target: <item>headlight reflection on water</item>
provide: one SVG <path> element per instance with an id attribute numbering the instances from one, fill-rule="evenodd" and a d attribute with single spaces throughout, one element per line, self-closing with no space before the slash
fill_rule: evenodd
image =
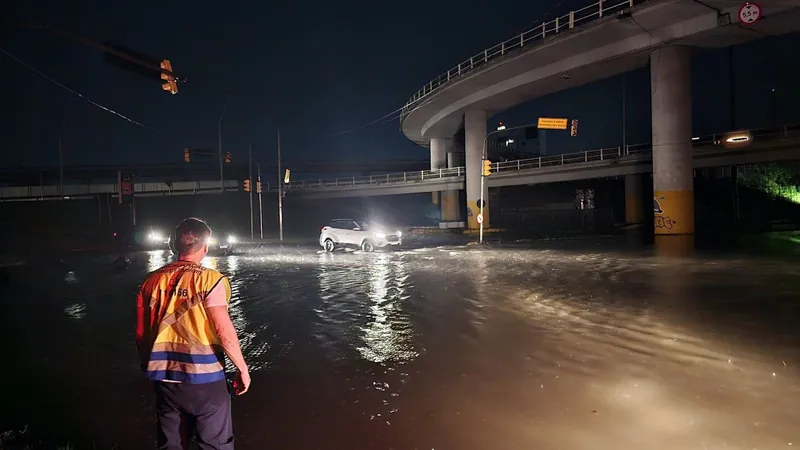
<path id="1" fill-rule="evenodd" d="M 168 252 L 165 250 L 153 250 L 147 252 L 148 256 L 147 271 L 150 272 L 154 271 L 162 267 L 167 264 L 168 258 Z"/>
<path id="2" fill-rule="evenodd" d="M 335 255 L 321 254 L 318 275 L 320 299 L 321 303 L 315 310 L 319 318 L 316 337 L 335 354 L 342 341 L 359 352 L 363 359 L 380 364 L 393 362 L 400 363 L 414 359 L 419 353 L 414 349 L 413 332 L 408 314 L 403 311 L 403 303 L 411 296 L 407 293 L 408 279 L 406 263 L 402 256 L 387 254 L 349 255 L 339 258 Z M 365 267 L 352 268 L 353 263 Z M 367 325 L 359 325 L 366 317 Z"/>
<path id="3" fill-rule="evenodd" d="M 368 295 L 371 303 L 370 308 L 372 319 L 368 325 L 360 328 L 363 333 L 362 339 L 365 345 L 358 348 L 363 358 L 376 363 L 383 363 L 387 361 L 406 362 L 415 358 L 418 354 L 413 348 L 413 333 L 409 317 L 402 310 L 402 302 L 410 298 L 406 293 L 406 284 L 408 277 L 406 272 L 405 261 L 401 258 L 392 258 L 391 255 L 382 254 L 378 256 L 369 269 L 369 288 Z"/>

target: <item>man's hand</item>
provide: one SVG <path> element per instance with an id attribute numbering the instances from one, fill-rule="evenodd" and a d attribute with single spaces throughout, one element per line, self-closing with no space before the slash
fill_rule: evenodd
<path id="1" fill-rule="evenodd" d="M 238 372 L 234 381 L 233 386 L 234 391 L 237 396 L 242 395 L 247 392 L 251 383 L 249 372 L 244 372 Z"/>

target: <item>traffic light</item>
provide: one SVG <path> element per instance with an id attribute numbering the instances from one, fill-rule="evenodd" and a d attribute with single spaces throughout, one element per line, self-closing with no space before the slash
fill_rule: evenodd
<path id="1" fill-rule="evenodd" d="M 231 163 L 231 154 L 230 152 L 226 152 L 224 162 L 227 163 Z"/>
<path id="2" fill-rule="evenodd" d="M 190 152 L 188 148 L 184 148 L 183 152 L 184 156 L 184 161 L 187 163 L 191 162 L 190 161 Z"/>
<path id="3" fill-rule="evenodd" d="M 490 176 L 491 174 L 491 165 L 493 163 L 489 160 L 483 160 L 483 176 Z"/>
<path id="4" fill-rule="evenodd" d="M 169 72 L 169 74 L 162 72 L 160 76 L 162 80 L 167 81 L 162 84 L 162 89 L 173 94 L 177 94 L 178 89 L 175 76 L 172 73 L 172 68 L 170 60 L 163 59 L 160 64 L 161 69 Z"/>
<path id="5" fill-rule="evenodd" d="M 257 193 L 262 193 L 262 183 L 259 181 L 257 181 Z"/>
<path id="6" fill-rule="evenodd" d="M 578 132 L 578 119 L 572 119 L 570 129 L 570 135 L 574 137 L 575 136 L 577 136 Z"/>
<path id="7" fill-rule="evenodd" d="M 251 181 L 249 178 L 244 180 L 244 191 L 246 192 L 250 192 L 251 190 Z"/>

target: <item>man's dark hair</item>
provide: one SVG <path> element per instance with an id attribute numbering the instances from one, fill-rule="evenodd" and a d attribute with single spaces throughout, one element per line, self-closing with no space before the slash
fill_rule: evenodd
<path id="1" fill-rule="evenodd" d="M 197 218 L 187 218 L 178 225 L 175 232 L 175 248 L 179 254 L 183 254 L 194 253 L 204 246 L 211 235 L 211 230 L 205 221 Z"/>

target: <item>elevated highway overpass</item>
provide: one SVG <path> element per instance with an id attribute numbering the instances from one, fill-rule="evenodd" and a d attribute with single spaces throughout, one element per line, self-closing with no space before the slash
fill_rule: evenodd
<path id="1" fill-rule="evenodd" d="M 49 185 L 58 184 L 62 175 L 66 184 L 88 184 L 116 180 L 118 171 L 133 174 L 138 180 L 152 182 L 176 182 L 206 180 L 211 181 L 215 180 L 219 188 L 219 166 L 210 162 L 194 162 L 188 163 L 173 164 L 65 166 L 62 171 L 58 166 L 50 166 L 7 168 L 0 169 L 0 184 L 7 186 L 24 186 L 40 184 Z M 428 162 L 423 160 L 348 161 L 323 160 L 283 160 L 283 168 L 290 168 L 293 174 L 318 174 L 351 173 L 366 174 L 393 171 L 408 171 L 423 170 L 428 166 Z M 248 163 L 225 164 L 223 175 L 225 180 L 242 180 L 248 177 Z M 267 163 L 262 162 L 260 166 L 262 174 L 268 175 L 271 180 L 278 171 L 274 162 Z M 253 171 L 255 172 L 257 164 L 254 160 Z"/>
<path id="2" fill-rule="evenodd" d="M 523 159 L 492 163 L 492 174 L 485 182 L 491 187 L 540 184 L 598 178 L 619 177 L 652 172 L 652 146 L 648 144 L 598 149 L 568 154 Z M 456 168 L 356 177 L 295 181 L 286 186 L 287 195 L 318 199 L 408 194 L 465 189 L 466 167 L 462 166 Z M 743 133 L 730 133 L 698 137 L 694 140 L 693 165 L 694 169 L 796 160 L 800 160 L 800 126 Z M 748 136 L 748 141 L 741 143 L 730 143 L 725 140 L 739 136 Z"/>
<path id="3" fill-rule="evenodd" d="M 489 116 L 542 96 L 650 65 L 651 88 L 652 144 L 661 150 L 652 155 L 654 191 L 673 217 L 679 217 L 684 226 L 657 232 L 673 234 L 690 234 L 694 232 L 693 219 L 690 55 L 692 47 L 721 48 L 768 36 L 780 35 L 800 30 L 800 4 L 793 0 L 760 0 L 760 19 L 747 25 L 740 21 L 739 12 L 745 2 L 722 0 L 601 0 L 533 28 L 476 54 L 429 82 L 409 99 L 401 113 L 401 130 L 411 140 L 431 149 L 431 170 L 455 168 L 453 136 L 463 125 L 465 136 L 467 208 L 470 228 L 477 228 L 476 211 L 481 200 L 488 202 L 488 185 L 481 190 L 480 176 Z"/>
<path id="4" fill-rule="evenodd" d="M 495 162 L 492 166 L 493 173 L 486 181 L 490 187 L 526 185 L 609 177 L 619 177 L 652 172 L 652 146 L 648 144 L 590 150 L 578 153 Z M 466 184 L 466 166 L 443 169 L 415 171 L 368 176 L 294 181 L 283 186 L 287 196 L 308 199 L 324 199 L 392 195 L 463 190 Z M 800 160 L 800 125 L 759 131 L 727 133 L 694 138 L 693 168 L 702 168 L 794 160 Z M 219 181 L 200 181 L 135 183 L 134 189 L 136 196 L 156 196 L 216 194 L 220 193 Z M 0 187 L 0 201 L 23 201 L 56 200 L 60 198 L 57 184 L 11 187 Z M 97 195 L 118 196 L 118 186 L 114 183 L 96 183 L 92 184 L 68 184 L 64 186 L 64 195 L 69 199 L 92 198 Z M 225 191 L 239 191 L 243 188 L 238 180 L 225 181 Z M 264 191 L 276 194 L 278 186 L 274 183 L 264 182 Z M 744 136 L 748 139 L 743 142 L 726 142 Z"/>

